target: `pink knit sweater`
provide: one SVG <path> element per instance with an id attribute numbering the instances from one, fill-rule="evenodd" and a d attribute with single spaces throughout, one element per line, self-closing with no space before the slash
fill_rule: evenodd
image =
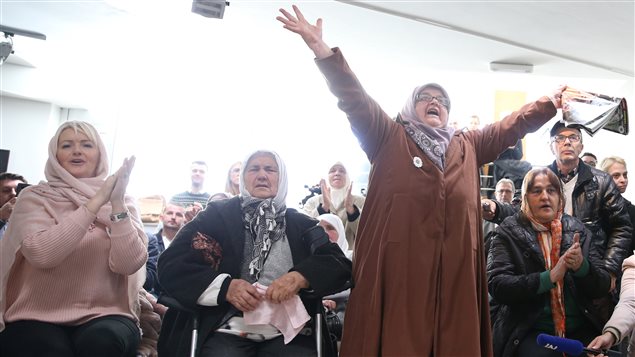
<path id="1" fill-rule="evenodd" d="M 22 216 L 27 227 L 15 230 L 25 234 L 6 282 L 6 293 L 4 321 L 9 322 L 20 320 L 36 320 L 67 325 L 79 325 L 97 317 L 114 314 L 137 319 L 130 305 L 128 280 L 143 267 L 147 259 L 146 238 L 138 224 L 133 224 L 133 219 L 139 219 L 135 211 L 132 218 L 115 223 L 108 222 L 109 228 L 83 205 L 78 208 L 70 202 L 53 202 L 27 189 L 21 196 L 15 212 L 16 218 Z M 21 221 L 12 217 L 11 225 Z"/>

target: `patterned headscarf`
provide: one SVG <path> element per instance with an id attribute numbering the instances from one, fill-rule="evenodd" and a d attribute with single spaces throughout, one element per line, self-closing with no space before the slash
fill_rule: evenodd
<path id="1" fill-rule="evenodd" d="M 436 128 L 423 123 L 416 113 L 417 95 L 426 88 L 434 88 L 440 90 L 449 101 L 449 96 L 443 87 L 435 83 L 430 83 L 416 87 L 406 102 L 399 115 L 406 131 L 417 144 L 424 153 L 440 170 L 444 170 L 445 153 L 452 137 L 456 129 L 446 124 L 444 128 Z M 446 109 L 450 112 L 450 103 Z"/>
<path id="2" fill-rule="evenodd" d="M 559 262 L 562 238 L 562 226 L 561 221 L 563 213 L 564 203 L 564 196 L 561 189 L 560 182 L 556 175 L 549 168 L 537 168 L 530 171 L 525 177 L 523 182 L 521 212 L 528 218 L 537 234 L 537 240 L 540 246 L 545 262 L 545 269 L 548 271 L 554 268 Z M 537 221 L 528 202 L 527 193 L 532 188 L 534 180 L 538 175 L 546 175 L 551 183 L 558 189 L 560 197 L 558 211 L 556 216 L 550 223 L 542 223 Z M 556 282 L 556 288 L 550 290 L 550 303 L 556 335 L 560 337 L 564 337 L 566 324 L 565 317 L 564 292 L 564 281 L 560 280 Z"/>
<path id="3" fill-rule="evenodd" d="M 249 272 L 253 279 L 258 280 L 266 259 L 270 251 L 272 244 L 286 236 L 286 222 L 285 218 L 286 210 L 286 198 L 288 186 L 286 168 L 284 163 L 276 152 L 268 150 L 258 150 L 247 157 L 241 169 L 240 180 L 240 192 L 243 217 L 247 236 L 252 239 L 254 248 L 249 257 Z M 250 164 L 250 160 L 255 156 L 268 155 L 274 158 L 277 164 L 279 176 L 278 183 L 278 191 L 276 196 L 264 199 L 251 196 L 251 193 L 247 191 L 245 181 L 245 173 Z"/>

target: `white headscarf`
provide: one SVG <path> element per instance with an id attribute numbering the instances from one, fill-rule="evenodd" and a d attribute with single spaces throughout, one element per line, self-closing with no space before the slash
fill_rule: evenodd
<path id="1" fill-rule="evenodd" d="M 241 206 L 243 214 L 243 219 L 248 237 L 252 239 L 254 247 L 250 256 L 246 257 L 249 261 L 249 273 L 254 281 L 258 281 L 271 247 L 273 243 L 281 239 L 286 236 L 286 198 L 288 186 L 286 168 L 284 163 L 276 152 L 268 150 L 259 150 L 249 155 L 243 162 L 246 163 L 241 167 L 240 182 L 240 190 Z M 256 155 L 272 155 L 278 166 L 278 190 L 275 197 L 266 199 L 254 197 L 246 190 L 245 173 L 249 166 L 250 161 Z"/>
<path id="2" fill-rule="evenodd" d="M 340 188 L 336 188 L 330 185 L 330 179 L 327 179 L 327 184 L 330 189 L 331 197 L 330 195 L 332 207 L 330 211 L 337 212 L 341 208 L 342 208 L 347 195 L 347 192 L 351 184 L 350 176 L 349 176 L 347 167 L 341 162 L 339 161 L 329 167 L 329 172 L 333 167 L 338 165 L 343 167 L 347 171 L 344 177 L 345 181 L 344 187 Z"/>
<path id="3" fill-rule="evenodd" d="M 349 249 L 348 242 L 346 238 L 344 225 L 343 225 L 342 221 L 339 217 L 335 215 L 330 213 L 319 215 L 318 220 L 327 222 L 335 228 L 338 234 L 337 244 L 349 259 L 352 253 Z"/>
<path id="4" fill-rule="evenodd" d="M 286 167 L 279 155 L 275 151 L 269 150 L 258 150 L 248 155 L 245 160 L 241 161 L 245 164 L 241 167 L 240 180 L 240 195 L 243 197 L 251 197 L 250 193 L 246 190 L 245 179 L 245 172 L 250 159 L 258 154 L 268 154 L 273 156 L 278 166 L 279 179 L 278 186 L 278 191 L 276 195 L 273 199 L 274 205 L 277 209 L 282 206 L 286 206 L 286 199 L 288 188 L 288 181 Z"/>

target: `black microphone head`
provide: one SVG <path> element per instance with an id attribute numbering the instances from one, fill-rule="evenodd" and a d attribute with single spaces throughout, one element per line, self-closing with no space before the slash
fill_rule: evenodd
<path id="1" fill-rule="evenodd" d="M 546 334 L 539 334 L 537 337 L 537 344 L 543 347 L 554 351 L 566 353 L 570 355 L 576 356 L 580 355 L 584 353 L 584 345 L 580 341 L 563 338 Z"/>

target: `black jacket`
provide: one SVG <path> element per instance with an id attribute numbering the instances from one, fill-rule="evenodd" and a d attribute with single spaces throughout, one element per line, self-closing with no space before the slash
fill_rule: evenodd
<path id="1" fill-rule="evenodd" d="M 635 225 L 635 206 L 629 201 L 627 201 L 627 209 L 631 223 L 632 228 L 634 223 Z M 629 252 L 630 253 L 626 256 L 629 257 L 635 250 L 635 239 L 631 239 L 631 246 Z"/>
<path id="2" fill-rule="evenodd" d="M 603 248 L 604 262 L 608 270 L 616 276 L 621 276 L 622 261 L 631 254 L 630 249 L 633 230 L 627 210 L 627 201 L 621 195 L 611 176 L 605 172 L 586 165 L 580 158 L 578 166 L 578 178 L 572 195 L 573 201 L 573 215 L 582 221 L 593 234 L 595 238 L 603 242 Z M 558 176 L 557 166 L 555 161 L 548 167 Z"/>
<path id="3" fill-rule="evenodd" d="M 537 235 L 529 222 L 520 212 L 513 216 L 506 218 L 498 228 L 492 240 L 487 262 L 488 286 L 490 294 L 498 305 L 492 320 L 494 356 L 514 356 L 516 349 L 527 333 L 537 321 L 545 305 L 550 299 L 549 291 L 537 295 L 540 282 L 540 273 L 545 271 L 544 257 L 537 241 Z M 580 242 L 583 254 L 589 262 L 589 273 L 583 277 L 574 277 L 570 271 L 565 276 L 565 293 L 571 293 L 582 313 L 596 329 L 600 333 L 604 323 L 593 308 L 592 299 L 606 296 L 610 286 L 610 277 L 603 264 L 601 255 L 589 230 L 578 220 L 565 214 L 562 220 L 562 232 L 561 255 L 573 244 L 574 233 L 580 233 Z"/>
<path id="4" fill-rule="evenodd" d="M 611 176 L 605 172 L 591 167 L 579 160 L 577 181 L 572 194 L 573 216 L 581 220 L 601 244 L 601 252 L 604 258 L 604 263 L 609 272 L 617 277 L 621 276 L 622 261 L 633 253 L 631 249 L 632 232 L 633 230 L 628 211 L 628 201 L 622 197 Z M 519 206 L 496 202 L 496 217 L 491 221 L 498 223 L 519 210 Z M 559 175 L 555 160 L 549 167 L 553 172 Z"/>
<path id="5" fill-rule="evenodd" d="M 199 312 L 199 348 L 207 336 L 220 326 L 222 319 L 231 307 L 225 298 L 230 279 L 226 279 L 220 292 L 217 306 L 200 306 L 195 303 L 203 292 L 219 274 L 226 273 L 233 278 L 239 278 L 243 259 L 243 250 L 245 237 L 242 213 L 239 196 L 231 199 L 212 202 L 190 222 L 181 229 L 169 247 L 160 256 L 158 265 L 159 279 L 163 291 L 187 308 Z M 293 259 L 293 271 L 298 271 L 308 280 L 314 296 L 323 296 L 340 291 L 351 278 L 351 262 L 344 255 L 337 244 L 331 243 L 323 229 L 317 225 L 317 221 L 292 209 L 286 209 L 286 232 Z M 169 309 L 164 319 L 158 345 L 160 355 L 165 357 L 176 356 L 187 356 L 190 348 L 190 315 Z M 206 256 L 201 250 L 192 248 L 193 239 L 199 232 L 209 237 L 206 244 L 212 247 Z M 310 316 L 314 315 L 318 300 L 300 296 Z"/>

